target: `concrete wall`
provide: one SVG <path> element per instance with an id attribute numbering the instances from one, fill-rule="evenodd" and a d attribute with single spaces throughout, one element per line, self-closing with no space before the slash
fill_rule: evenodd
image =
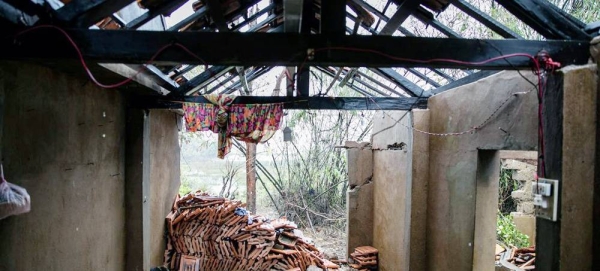
<path id="1" fill-rule="evenodd" d="M 6 179 L 26 188 L 31 197 L 31 213 L 0 220 L 0 270 L 146 270 L 162 264 L 164 249 L 164 218 L 168 212 L 179 186 L 179 152 L 178 129 L 181 125 L 179 115 L 170 111 L 151 110 L 139 115 L 147 127 L 137 127 L 127 119 L 131 116 L 125 108 L 125 98 L 117 91 L 97 88 L 91 82 L 74 78 L 48 68 L 20 63 L 2 62 L 0 66 L 0 101 L 4 102 L 0 112 L 2 155 Z M 139 256 L 141 264 L 133 268 L 126 268 L 126 257 Z M 148 168 L 138 176 L 131 175 L 133 163 Z M 137 139 L 141 135 L 141 148 L 126 147 Z M 140 193 L 130 193 L 134 183 L 139 184 Z M 140 239 L 133 234 L 139 223 Z M 126 161 L 137 161 L 127 165 Z"/>
<path id="2" fill-rule="evenodd" d="M 346 230 L 347 236 L 347 256 L 354 252 L 355 248 L 361 246 L 373 246 L 373 192 L 374 188 L 373 177 L 373 153 L 369 143 L 346 142 L 347 151 L 349 188 L 347 192 L 347 226 Z"/>
<path id="3" fill-rule="evenodd" d="M 150 112 L 150 153 L 151 157 L 150 164 L 150 194 L 148 201 L 150 204 L 150 237 L 149 244 L 150 248 L 149 263 L 150 267 L 161 266 L 163 263 L 164 252 L 166 247 L 165 230 L 165 217 L 171 210 L 175 197 L 179 190 L 180 182 L 180 155 L 178 127 L 182 127 L 181 116 L 173 112 L 164 110 L 154 110 Z"/>
<path id="4" fill-rule="evenodd" d="M 482 253 L 486 253 L 487 243 L 474 241 L 476 220 L 495 221 L 495 212 L 481 214 L 487 217 L 476 217 L 477 193 L 489 193 L 498 187 L 490 185 L 487 192 L 484 186 L 478 186 L 478 161 L 480 157 L 480 150 L 535 150 L 537 146 L 537 98 L 532 86 L 515 72 L 503 72 L 474 83 L 451 90 L 432 97 L 429 101 L 429 108 L 431 116 L 430 131 L 438 133 L 459 132 L 468 130 L 484 122 L 505 100 L 510 99 L 487 124 L 475 133 L 458 136 L 430 136 L 430 175 L 427 212 L 427 270 L 473 270 L 474 258 L 485 257 Z M 511 94 L 525 91 L 531 91 L 526 94 L 515 96 Z M 535 80 L 531 73 L 526 73 L 530 80 Z M 481 177 L 479 183 L 485 183 L 485 177 Z M 483 247 L 473 247 L 478 243 Z M 493 269 L 493 264 L 489 264 L 489 268 Z M 487 238 L 484 233 L 480 238 Z M 488 199 L 495 202 L 495 198 Z M 495 244 L 491 243 L 490 248 Z"/>
<path id="5" fill-rule="evenodd" d="M 593 223 L 594 193 L 598 193 L 594 188 L 594 176 L 596 169 L 596 155 L 597 103 L 598 81 L 596 64 L 587 66 L 569 67 L 562 70 L 564 78 L 563 91 L 563 120 L 562 165 L 561 191 L 560 226 L 560 270 L 592 270 L 593 255 Z"/>
<path id="6" fill-rule="evenodd" d="M 0 221 L 0 270 L 124 270 L 125 243 L 124 174 L 124 158 L 123 153 L 125 130 L 123 98 L 118 92 L 100 89 L 85 81 L 75 79 L 47 68 L 30 65 L 2 63 L 0 67 L 0 90 L 4 96 L 3 156 L 6 179 L 26 188 L 31 197 L 31 212 L 23 215 L 11 217 Z"/>
<path id="7" fill-rule="evenodd" d="M 372 139 L 373 145 L 373 157 L 374 209 L 373 246 L 379 249 L 379 264 L 380 270 L 392 270 L 397 271 L 409 269 L 410 246 L 410 231 L 412 171 L 412 134 L 408 128 L 412 122 L 412 114 L 401 111 L 395 112 L 383 112 L 375 115 Z"/>

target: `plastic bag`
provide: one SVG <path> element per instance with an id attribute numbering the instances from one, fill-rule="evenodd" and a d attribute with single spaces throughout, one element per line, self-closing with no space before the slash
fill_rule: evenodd
<path id="1" fill-rule="evenodd" d="M 7 217 L 12 215 L 16 215 L 26 213 L 30 211 L 30 197 L 26 190 L 26 189 L 8 182 L 4 179 L 2 167 L 0 165 L 0 219 L 3 219 Z"/>

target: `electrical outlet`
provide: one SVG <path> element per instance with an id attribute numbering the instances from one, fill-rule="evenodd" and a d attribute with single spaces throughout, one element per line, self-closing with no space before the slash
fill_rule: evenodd
<path id="1" fill-rule="evenodd" d="M 532 185 L 532 192 L 535 196 L 537 194 L 548 197 L 551 196 L 552 192 L 551 190 L 552 186 L 551 184 L 547 183 L 535 183 L 535 181 Z"/>
<path id="2" fill-rule="evenodd" d="M 547 219 L 552 221 L 556 221 L 558 216 L 557 214 L 558 210 L 558 203 L 559 191 L 558 193 L 559 184 L 558 180 L 547 179 L 543 178 L 540 178 L 532 184 L 532 191 L 534 198 L 534 203 L 536 216 Z"/>

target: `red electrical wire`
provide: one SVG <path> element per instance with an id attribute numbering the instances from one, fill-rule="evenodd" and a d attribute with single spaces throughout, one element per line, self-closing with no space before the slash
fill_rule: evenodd
<path id="1" fill-rule="evenodd" d="M 538 78 L 538 98 L 539 102 L 538 113 L 539 124 L 538 132 L 541 156 L 540 161 L 541 170 L 540 174 L 542 178 L 545 174 L 545 168 L 544 157 L 545 153 L 544 144 L 544 132 L 542 124 L 543 100 L 543 89 L 545 86 L 542 79 L 540 63 L 534 56 L 524 53 L 516 53 L 504 55 L 477 62 L 459 61 L 461 60 L 439 58 L 426 60 L 422 60 L 398 57 L 379 51 L 371 49 L 367 49 L 347 47 L 324 47 L 314 49 L 314 53 L 321 51 L 332 50 L 336 50 L 358 52 L 369 53 L 379 55 L 393 60 L 407 62 L 419 63 L 424 64 L 436 62 L 454 63 L 469 66 L 479 65 L 515 57 L 526 57 L 532 60 L 534 64 L 534 71 Z M 104 88 L 118 88 L 132 81 L 134 77 L 141 73 L 146 67 L 142 66 L 134 75 L 118 83 L 106 85 L 99 82 L 94 76 L 88 67 L 81 51 L 78 46 L 66 31 L 56 26 L 50 25 L 40 25 L 25 30 L 15 35 L 17 37 L 30 32 L 44 28 L 48 28 L 58 30 L 68 40 L 75 50 L 82 65 L 91 80 L 97 85 Z M 172 43 L 162 47 L 148 60 L 147 64 L 151 64 L 162 52 L 171 47 L 177 47 L 204 64 L 206 71 L 208 68 L 206 62 L 183 45 L 178 43 Z M 302 70 L 308 59 L 308 55 L 300 66 L 299 70 Z M 286 71 L 286 75 L 289 79 L 292 76 Z"/>
<path id="2" fill-rule="evenodd" d="M 24 34 L 37 30 L 45 28 L 55 29 L 56 30 L 63 34 L 63 35 L 69 42 L 77 53 L 80 62 L 87 74 L 91 81 L 100 87 L 109 89 L 116 88 L 120 87 L 130 82 L 146 68 L 144 65 L 137 70 L 133 75 L 120 82 L 112 84 L 104 84 L 99 82 L 92 73 L 87 64 L 79 47 L 66 31 L 56 26 L 50 25 L 40 25 L 25 30 L 16 34 L 15 38 Z M 197 55 L 192 52 L 186 47 L 178 43 L 172 43 L 162 47 L 148 60 L 146 64 L 152 64 L 156 58 L 167 49 L 171 47 L 176 47 L 181 49 L 185 52 L 203 63 L 205 67 L 205 70 L 208 70 L 206 62 L 201 58 Z"/>

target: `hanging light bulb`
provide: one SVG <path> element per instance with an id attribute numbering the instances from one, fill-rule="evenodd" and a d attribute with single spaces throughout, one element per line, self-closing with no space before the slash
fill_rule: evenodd
<path id="1" fill-rule="evenodd" d="M 292 129 L 290 127 L 286 127 L 283 129 L 284 141 L 285 142 L 290 142 L 293 140 L 292 133 Z"/>

